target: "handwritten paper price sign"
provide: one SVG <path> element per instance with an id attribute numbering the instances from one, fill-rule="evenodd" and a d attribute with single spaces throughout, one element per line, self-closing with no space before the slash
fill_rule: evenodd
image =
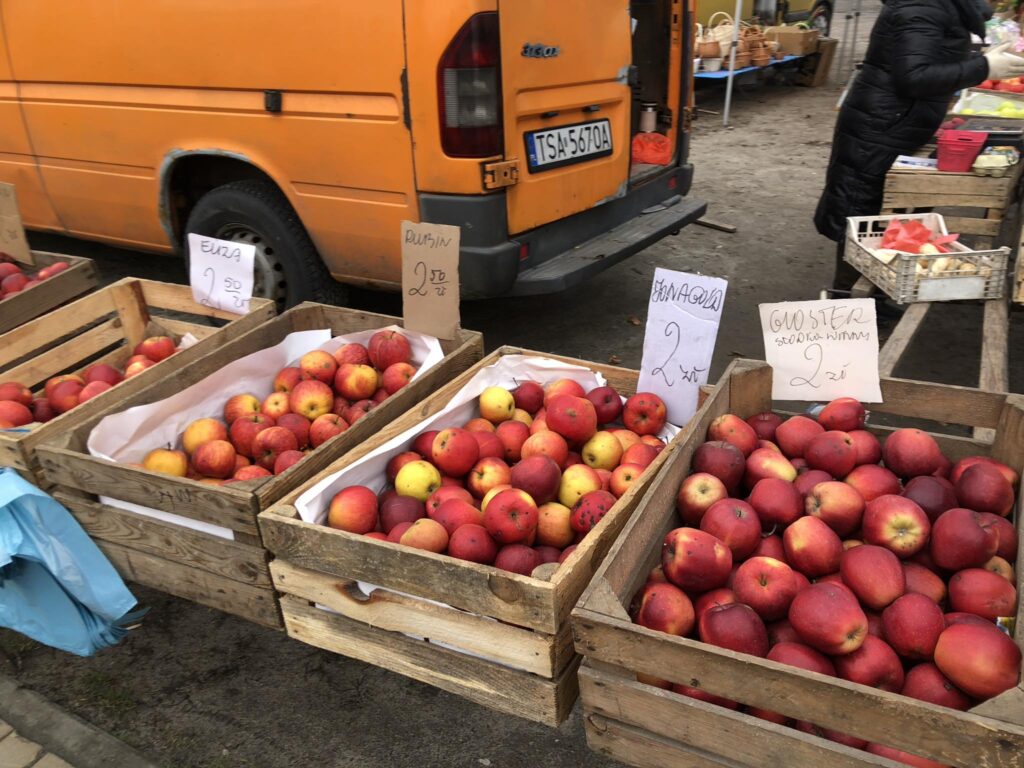
<path id="1" fill-rule="evenodd" d="M 650 297 L 638 391 L 654 392 L 665 401 L 670 424 L 686 424 L 697 410 L 699 387 L 707 381 L 728 282 L 720 278 L 690 274 L 658 268 L 655 273 Z"/>
<path id="2" fill-rule="evenodd" d="M 190 280 L 194 301 L 205 306 L 238 314 L 247 314 L 254 287 L 255 246 L 251 244 L 216 239 L 189 232 L 188 238 L 189 252 Z"/>
<path id="3" fill-rule="evenodd" d="M 16 261 L 30 265 L 35 265 L 26 237 L 19 209 L 14 185 L 0 182 L 0 250 L 14 257 Z"/>
<path id="4" fill-rule="evenodd" d="M 460 323 L 459 303 L 460 289 L 458 272 L 460 233 L 460 227 L 403 221 L 401 233 L 402 241 L 402 283 L 404 324 L 406 328 L 443 339 L 454 339 Z"/>
<path id="5" fill-rule="evenodd" d="M 842 396 L 852 397 L 864 402 L 882 402 L 878 366 L 879 345 L 874 299 L 849 299 L 776 303 L 759 305 L 767 362 L 774 368 L 772 396 L 775 400 L 826 401 Z"/>

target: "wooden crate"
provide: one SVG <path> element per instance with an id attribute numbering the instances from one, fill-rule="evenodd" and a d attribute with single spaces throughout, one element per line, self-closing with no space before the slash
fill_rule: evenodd
<path id="1" fill-rule="evenodd" d="M 174 339 L 189 332 L 201 342 L 182 351 L 66 413 L 27 431 L 0 431 L 0 467 L 12 467 L 36 485 L 43 482 L 33 451 L 45 439 L 73 430 L 76 425 L 134 395 L 212 351 L 216 344 L 227 342 L 251 330 L 275 315 L 273 301 L 253 299 L 250 313 L 243 316 L 210 309 L 194 302 L 189 287 L 128 278 L 0 335 L 0 381 L 17 381 L 37 392 L 51 376 L 82 371 L 87 366 L 100 361 L 122 368 L 137 344 L 149 335 L 171 335 Z M 211 325 L 214 320 L 224 327 Z"/>
<path id="2" fill-rule="evenodd" d="M 576 649 L 588 658 L 579 671 L 588 740 L 594 749 L 634 766 L 898 766 L 894 762 L 793 729 L 637 682 L 636 672 L 699 688 L 724 697 L 963 768 L 979 766 L 1018 768 L 1024 764 L 1024 689 L 1021 685 L 966 712 L 957 711 L 640 627 L 631 622 L 626 609 L 652 567 L 659 562 L 664 534 L 681 525 L 674 504 L 680 483 L 689 473 L 691 458 L 712 419 L 727 412 L 746 417 L 771 408 L 771 369 L 763 363 L 736 361 L 696 415 L 689 439 L 673 454 L 613 546 L 572 616 Z M 989 454 L 1019 469 L 1024 465 L 1024 396 L 989 393 L 980 390 L 895 379 L 882 379 L 883 404 L 870 405 L 871 411 L 996 430 L 994 442 L 986 444 L 968 438 L 935 435 L 942 449 L 953 461 L 971 454 Z M 1024 641 L 1024 608 L 1018 607 L 1015 640 Z M 1018 574 L 1024 566 L 1023 545 L 1015 565 Z M 1022 532 L 1022 507 L 1017 508 L 1017 530 Z M 874 430 L 883 435 L 892 429 L 878 426 Z"/>
<path id="3" fill-rule="evenodd" d="M 1024 303 L 1024 254 L 1021 253 L 1024 249 L 1019 247 L 1017 251 L 1015 275 L 1011 286 L 1012 296 L 1012 300 L 1016 303 Z"/>
<path id="4" fill-rule="evenodd" d="M 58 261 L 67 261 L 71 267 L 32 288 L 0 301 L 0 333 L 4 333 L 65 303 L 93 289 L 98 283 L 98 275 L 94 262 L 90 259 L 33 250 L 35 265 L 16 262 L 25 272 L 35 272 Z"/>
<path id="5" fill-rule="evenodd" d="M 682 431 L 561 567 L 541 566 L 545 578 L 527 577 L 486 566 L 376 540 L 302 521 L 293 504 L 304 488 L 292 493 L 283 503 L 260 515 L 260 529 L 272 555 L 271 569 L 289 635 L 304 642 L 389 669 L 501 711 L 554 726 L 566 719 L 577 697 L 576 657 L 573 651 L 568 619 L 571 609 L 642 494 L 681 437 Z M 326 468 L 305 487 L 340 471 L 384 443 L 441 410 L 480 369 L 511 353 L 534 355 L 582 365 L 600 373 L 623 395 L 635 393 L 639 372 L 509 347 L 498 349 L 368 443 Z M 368 599 L 355 588 L 358 581 L 376 584 L 389 592 L 375 591 Z M 428 637 L 435 643 L 407 636 Z M 313 606 L 324 605 L 333 613 Z"/>
<path id="6" fill-rule="evenodd" d="M 255 516 L 310 479 L 341 456 L 361 444 L 430 393 L 480 359 L 483 352 L 482 335 L 473 331 L 459 331 L 457 340 L 440 342 L 446 358 L 340 434 L 325 443 L 303 460 L 278 476 L 223 486 L 210 486 L 185 478 L 177 478 L 91 456 L 85 447 L 90 432 L 104 416 L 141 404 L 156 402 L 206 378 L 225 364 L 278 343 L 292 332 L 330 328 L 335 336 L 399 324 L 399 318 L 307 302 L 212 351 L 172 378 L 162 378 L 147 388 L 90 417 L 61 436 L 50 439 L 36 449 L 45 479 L 57 487 L 54 496 L 67 506 L 123 575 L 131 580 L 280 630 L 282 625 Z M 100 503 L 98 496 L 117 499 L 230 529 L 234 541 Z"/>

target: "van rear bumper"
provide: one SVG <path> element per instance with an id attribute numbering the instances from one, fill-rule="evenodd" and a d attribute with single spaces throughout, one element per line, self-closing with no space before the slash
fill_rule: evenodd
<path id="1" fill-rule="evenodd" d="M 468 299 L 513 295 L 531 295 L 558 292 L 589 278 L 645 248 L 700 217 L 706 211 L 706 203 L 685 198 L 692 182 L 693 166 L 686 165 L 673 168 L 631 189 L 624 195 L 577 214 L 511 237 L 508 233 L 505 195 L 467 196 L 432 194 L 420 194 L 421 219 L 426 222 L 455 225 L 461 227 L 460 278 L 462 297 Z"/>

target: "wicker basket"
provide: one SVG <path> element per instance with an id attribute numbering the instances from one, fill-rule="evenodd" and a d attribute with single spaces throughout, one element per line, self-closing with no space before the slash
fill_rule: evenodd
<path id="1" fill-rule="evenodd" d="M 899 252 L 888 265 L 869 250 L 880 247 L 884 232 L 893 219 L 921 221 L 929 230 L 938 235 L 948 234 L 943 217 L 935 213 L 891 216 L 849 217 L 844 259 L 893 300 L 901 304 L 918 302 L 999 299 L 1004 295 L 1009 249 L 1004 247 L 992 250 L 974 251 L 957 242 L 950 244 L 949 254 L 921 255 Z M 956 258 L 963 266 L 955 271 L 941 269 L 940 259 Z"/>

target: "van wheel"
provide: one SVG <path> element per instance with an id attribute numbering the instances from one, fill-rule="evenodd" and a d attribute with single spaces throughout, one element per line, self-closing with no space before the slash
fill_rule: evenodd
<path id="1" fill-rule="evenodd" d="M 347 289 L 333 279 L 327 270 L 296 213 L 286 198 L 274 185 L 264 181 L 240 181 L 217 187 L 200 198 L 188 217 L 185 241 L 187 258 L 187 233 L 194 233 L 225 240 L 252 244 L 256 250 L 255 258 L 254 295 L 275 301 L 279 311 L 304 301 L 312 301 L 340 305 L 347 299 Z"/>
<path id="2" fill-rule="evenodd" d="M 833 9 L 831 4 L 827 2 L 817 2 L 813 8 L 808 21 L 810 28 L 818 31 L 820 36 L 825 37 L 829 35 L 830 31 Z"/>

